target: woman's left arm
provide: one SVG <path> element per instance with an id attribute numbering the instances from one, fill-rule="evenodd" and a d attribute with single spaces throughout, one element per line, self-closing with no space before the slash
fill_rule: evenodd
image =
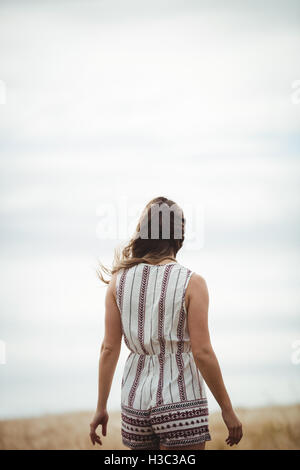
<path id="1" fill-rule="evenodd" d="M 106 436 L 107 423 L 109 418 L 106 407 L 114 374 L 120 353 L 122 337 L 122 330 L 120 314 L 117 304 L 116 299 L 115 287 L 116 283 L 116 275 L 113 275 L 107 289 L 105 301 L 105 333 L 101 348 L 99 360 L 98 385 L 98 399 L 96 412 L 90 426 L 90 437 L 93 444 L 97 443 L 102 445 L 100 437 L 96 432 L 97 426 L 102 425 L 102 435 Z"/>

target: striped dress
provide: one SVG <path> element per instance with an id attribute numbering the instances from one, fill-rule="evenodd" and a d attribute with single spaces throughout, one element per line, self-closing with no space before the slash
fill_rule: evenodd
<path id="1" fill-rule="evenodd" d="M 117 275 L 116 286 L 116 296 L 121 318 L 124 341 L 130 352 L 127 358 L 123 373 L 121 395 L 122 421 L 122 436 L 124 444 L 134 449 L 150 448 L 159 442 L 167 446 L 182 446 L 211 440 L 208 428 L 208 408 L 204 381 L 196 365 L 192 354 L 187 322 L 187 313 L 185 305 L 185 291 L 193 272 L 177 262 L 161 265 L 154 265 L 142 263 L 130 268 L 120 270 Z"/>

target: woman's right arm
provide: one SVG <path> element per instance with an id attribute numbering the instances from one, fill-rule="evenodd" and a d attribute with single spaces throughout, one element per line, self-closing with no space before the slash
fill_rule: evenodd
<path id="1" fill-rule="evenodd" d="M 231 446 L 238 443 L 242 437 L 242 425 L 234 411 L 223 380 L 221 370 L 218 361 L 211 344 L 208 325 L 208 318 L 209 296 L 207 286 L 205 280 L 198 274 L 194 273 L 191 278 L 188 285 L 185 298 L 188 315 L 188 326 L 193 356 L 196 364 L 202 376 L 221 408 L 223 419 L 228 429 L 229 433 L 226 443 Z"/>

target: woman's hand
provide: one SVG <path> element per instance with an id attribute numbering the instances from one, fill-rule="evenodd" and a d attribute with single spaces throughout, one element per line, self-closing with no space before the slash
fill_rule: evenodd
<path id="1" fill-rule="evenodd" d="M 102 446 L 102 443 L 100 437 L 96 432 L 97 427 L 102 424 L 102 436 L 106 436 L 107 427 L 107 423 L 109 418 L 107 411 L 105 409 L 103 410 L 96 411 L 96 412 L 92 421 L 90 424 L 90 438 L 93 445 L 97 443 Z"/>
<path id="2" fill-rule="evenodd" d="M 238 444 L 241 439 L 243 435 L 242 430 L 242 425 L 232 408 L 228 409 L 230 410 L 222 410 L 222 417 L 226 426 L 227 426 L 229 433 L 229 434 L 226 440 L 227 444 L 231 446 L 235 444 Z"/>

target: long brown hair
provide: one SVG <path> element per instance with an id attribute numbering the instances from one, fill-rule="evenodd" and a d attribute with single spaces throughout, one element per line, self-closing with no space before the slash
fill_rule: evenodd
<path id="1" fill-rule="evenodd" d="M 158 197 L 153 199 L 148 203 L 143 211 L 138 223 L 135 234 L 124 248 L 120 252 L 120 248 L 115 249 L 113 265 L 112 269 L 107 268 L 100 261 L 97 271 L 100 280 L 107 284 L 111 282 L 103 277 L 103 272 L 110 277 L 123 268 L 129 268 L 141 263 L 155 264 L 164 259 L 172 259 L 176 261 L 175 257 L 183 244 L 185 229 L 185 220 L 182 209 L 173 201 L 164 197 Z M 168 212 L 169 216 L 164 218 L 164 209 Z M 155 216 L 153 214 L 153 208 L 157 209 Z M 158 215 L 158 219 L 154 217 Z M 145 231 L 147 232 L 145 237 Z"/>

